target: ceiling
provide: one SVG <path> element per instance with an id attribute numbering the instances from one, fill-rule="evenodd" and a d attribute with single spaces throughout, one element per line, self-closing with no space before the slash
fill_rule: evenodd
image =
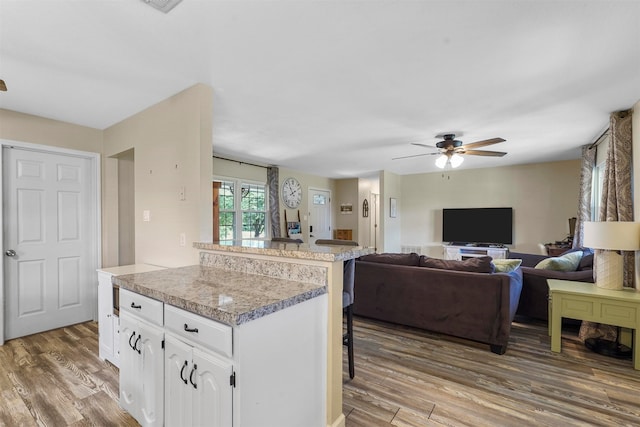
<path id="1" fill-rule="evenodd" d="M 219 156 L 279 166 L 333 178 L 362 176 L 384 169 L 401 175 L 436 171 L 433 155 L 399 160 L 391 159 L 429 151 L 410 142 L 436 144 L 438 134 L 454 131 L 464 143 L 500 136 L 508 141 L 484 149 L 509 152 L 502 158 L 466 156 L 464 169 L 579 158 L 579 146 L 592 142 L 607 128 L 609 112 L 632 107 L 640 98 L 640 1 L 525 1 L 281 0 L 225 1 L 184 0 L 166 15 L 136 0 L 0 0 L 0 75 L 9 88 L 0 94 L 1 108 L 104 129 L 198 82 L 212 86 L 214 95 L 213 150 Z"/>

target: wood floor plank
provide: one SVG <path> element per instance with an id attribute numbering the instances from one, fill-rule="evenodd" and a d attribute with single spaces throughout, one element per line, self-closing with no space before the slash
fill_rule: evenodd
<path id="1" fill-rule="evenodd" d="M 345 419 L 347 427 L 362 425 L 365 413 L 371 405 L 381 407 L 383 403 L 399 407 L 391 423 L 399 425 L 458 426 L 627 426 L 640 425 L 640 373 L 632 369 L 631 361 L 613 359 L 591 353 L 577 338 L 577 330 L 563 330 L 562 353 L 552 353 L 546 324 L 534 321 L 514 322 L 508 350 L 504 355 L 492 354 L 486 345 L 415 329 L 356 317 L 354 324 L 356 379 L 350 381 L 344 376 L 344 393 L 360 397 L 349 402 L 350 411 Z"/>
<path id="2" fill-rule="evenodd" d="M 347 427 L 482 426 L 640 426 L 640 372 L 633 370 L 631 361 L 613 359 L 591 353 L 577 339 L 575 331 L 563 331 L 562 353 L 551 353 L 546 325 L 534 322 L 514 322 L 508 350 L 504 355 L 494 355 L 486 345 L 424 331 L 356 317 L 354 324 L 356 377 L 351 381 L 344 362 L 344 411 Z M 0 426 L 137 426 L 136 421 L 118 407 L 118 369 L 98 358 L 97 325 L 94 321 L 9 341 L 0 347 Z"/>
<path id="3" fill-rule="evenodd" d="M 0 426 L 75 426 L 138 426 L 135 420 L 118 406 L 118 369 L 98 357 L 97 325 L 94 321 L 7 341 L 0 349 Z"/>

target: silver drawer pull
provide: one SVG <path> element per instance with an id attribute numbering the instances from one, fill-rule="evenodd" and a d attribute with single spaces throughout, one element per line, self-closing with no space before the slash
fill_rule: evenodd
<path id="1" fill-rule="evenodd" d="M 198 333 L 198 329 L 196 328 L 189 328 L 188 324 L 185 323 L 184 326 L 184 331 L 194 333 Z"/>

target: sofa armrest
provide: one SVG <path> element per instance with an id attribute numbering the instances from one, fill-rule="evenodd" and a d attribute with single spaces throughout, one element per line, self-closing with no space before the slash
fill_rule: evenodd
<path id="1" fill-rule="evenodd" d="M 538 269 L 530 267 L 521 267 L 523 272 L 523 276 L 530 279 L 535 278 L 550 279 L 569 280 L 574 281 L 593 282 L 593 270 L 587 270 L 567 272 L 558 271 L 552 270 Z"/>
<path id="2" fill-rule="evenodd" d="M 529 267 L 533 268 L 541 261 L 549 257 L 545 255 L 537 254 L 533 254 L 514 252 L 509 252 L 509 258 L 514 259 L 522 259 L 522 267 Z"/>

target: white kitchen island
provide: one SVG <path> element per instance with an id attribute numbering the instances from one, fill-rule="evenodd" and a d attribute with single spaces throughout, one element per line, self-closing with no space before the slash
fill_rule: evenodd
<path id="1" fill-rule="evenodd" d="M 112 280 L 125 291 L 120 303 L 124 323 L 121 336 L 121 405 L 131 412 L 144 425 L 197 425 L 207 419 L 207 425 L 229 425 L 231 419 L 234 426 L 344 426 L 342 404 L 342 261 L 372 252 L 368 249 L 349 247 L 313 247 L 265 242 L 239 243 L 229 245 L 202 243 L 193 244 L 201 251 L 200 265 L 116 277 Z M 164 380 L 160 383 L 157 377 L 160 368 L 151 361 L 150 355 L 162 353 Z M 147 336 L 163 337 L 164 351 L 147 340 Z M 151 389 L 162 395 L 144 395 Z M 143 366 L 156 374 L 145 374 Z M 132 382 L 131 376 L 143 377 Z"/>

